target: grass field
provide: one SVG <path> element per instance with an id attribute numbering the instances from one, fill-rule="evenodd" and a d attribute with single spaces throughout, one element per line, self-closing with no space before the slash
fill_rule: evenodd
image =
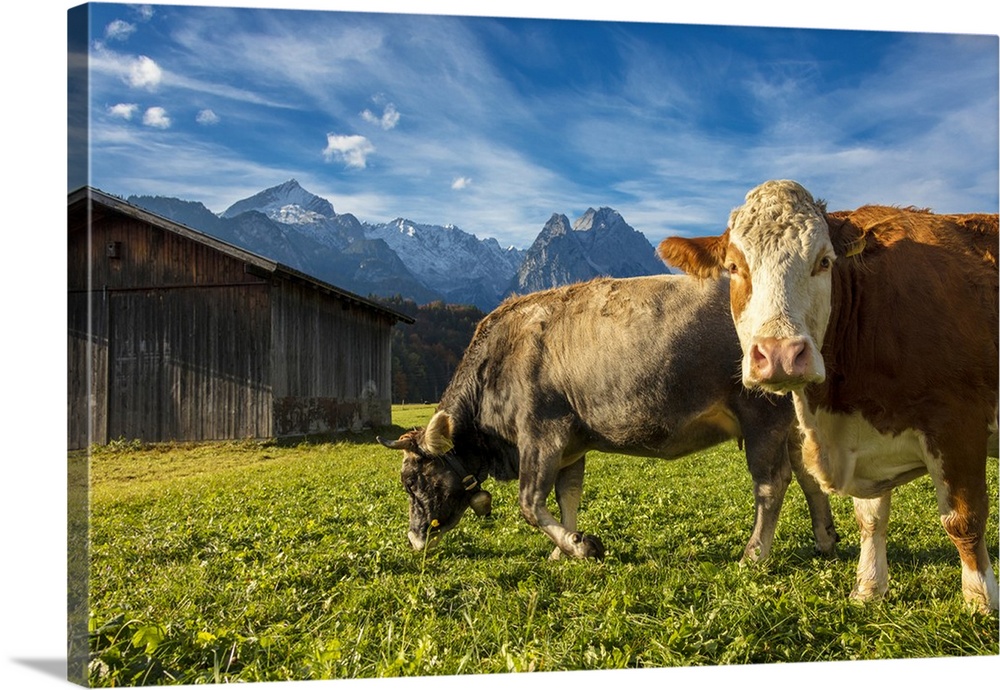
<path id="1" fill-rule="evenodd" d="M 961 599 L 959 557 L 938 522 L 932 486 L 926 477 L 895 490 L 889 536 L 890 592 L 882 602 L 864 605 L 849 602 L 859 542 L 849 499 L 833 498 L 836 525 L 842 537 L 838 559 L 814 558 L 806 503 L 796 485 L 789 490 L 771 558 L 763 565 L 741 566 L 736 563 L 751 529 L 751 482 L 734 443 L 674 463 L 596 453 L 589 456 L 580 527 L 601 537 L 609 551 L 604 562 L 547 561 L 551 542 L 525 524 L 518 511 L 515 485 L 491 483 L 495 516 L 483 520 L 468 514 L 434 554 L 413 553 L 406 542 L 407 502 L 398 477 L 400 454 L 375 444 L 373 433 L 291 444 L 255 442 L 143 447 L 123 442 L 94 450 L 91 457 L 90 672 L 95 686 L 457 674 L 983 655 L 998 654 L 998 617 L 967 612 Z M 432 407 L 395 407 L 393 427 L 377 431 L 387 436 L 426 422 Z M 988 535 L 994 560 L 998 550 L 997 504 L 993 500 Z M 997 496 L 996 460 L 989 470 L 991 496 Z"/>

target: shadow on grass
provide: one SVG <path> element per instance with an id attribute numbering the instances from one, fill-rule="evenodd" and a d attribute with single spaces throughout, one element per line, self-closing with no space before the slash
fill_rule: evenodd
<path id="1" fill-rule="evenodd" d="M 909 564 L 917 567 L 942 564 L 952 566 L 959 567 L 961 563 L 957 549 L 949 543 L 940 545 L 918 548 L 910 548 L 902 544 L 894 545 L 890 543 L 887 549 L 887 557 L 890 567 L 894 564 Z"/>
<path id="2" fill-rule="evenodd" d="M 387 425 L 371 428 L 365 428 L 358 432 L 346 431 L 277 437 L 216 440 L 146 442 L 139 439 L 126 440 L 120 439 L 101 445 L 96 444 L 85 450 L 68 451 L 68 461 L 83 461 L 90 457 L 123 451 L 140 452 L 161 448 L 170 449 L 196 448 L 217 445 L 237 445 L 242 444 L 256 448 L 294 448 L 304 446 L 318 446 L 328 444 L 345 444 L 355 446 L 378 446 L 377 436 L 392 441 L 410 429 L 395 425 Z"/>
<path id="3" fill-rule="evenodd" d="M 915 548 L 911 548 L 902 543 L 893 543 L 891 540 L 887 547 L 887 559 L 890 565 L 909 564 L 916 567 L 940 564 L 956 565 L 960 563 L 957 550 L 950 544 L 944 544 Z M 860 556 L 860 545 L 856 543 L 846 543 L 842 541 L 838 544 L 836 555 L 832 557 L 827 557 L 814 553 L 810 553 L 805 549 L 797 549 L 794 555 L 795 560 L 836 560 L 852 562 L 856 562 Z"/>
<path id="4" fill-rule="evenodd" d="M 389 425 L 363 429 L 357 432 L 349 431 L 290 436 L 268 439 L 262 442 L 268 445 L 281 448 L 290 448 L 307 445 L 342 444 L 365 446 L 377 444 L 377 436 L 387 440 L 394 440 L 411 429 L 392 424 L 394 425 Z"/>

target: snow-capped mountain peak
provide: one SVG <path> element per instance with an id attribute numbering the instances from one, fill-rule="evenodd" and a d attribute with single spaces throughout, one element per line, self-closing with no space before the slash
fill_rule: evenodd
<path id="1" fill-rule="evenodd" d="M 222 218 L 231 218 L 251 210 L 260 212 L 278 222 L 298 225 L 316 223 L 335 218 L 336 214 L 330 202 L 305 190 L 294 178 L 282 184 L 269 188 L 233 204 L 222 214 Z"/>
<path id="2" fill-rule="evenodd" d="M 515 249 L 504 250 L 494 238 L 481 239 L 453 225 L 432 225 L 422 224 L 403 218 L 398 218 L 389 223 L 366 224 L 364 230 L 366 238 L 384 240 L 400 257 L 409 270 L 429 287 L 439 292 L 451 301 L 473 303 L 488 309 L 500 301 L 510 280 L 520 264 L 522 253 Z"/>
<path id="3" fill-rule="evenodd" d="M 453 225 L 420 224 L 401 216 L 388 223 L 363 223 L 349 213 L 336 214 L 332 203 L 307 191 L 294 178 L 237 202 L 218 216 L 200 204 L 158 197 L 135 198 L 142 205 L 173 219 L 362 294 L 401 295 L 423 302 L 441 299 L 451 303 L 474 304 L 484 311 L 491 310 L 512 292 L 522 293 L 606 275 L 622 277 L 667 272 L 643 234 L 630 226 L 616 210 L 606 207 L 590 208 L 572 224 L 566 215 L 553 213 L 528 251 L 502 245 L 493 237 L 481 239 Z"/>
<path id="4" fill-rule="evenodd" d="M 274 220 L 283 223 L 300 225 L 312 223 L 320 223 L 328 217 L 314 211 L 310 211 L 297 204 L 287 204 L 279 208 L 267 211 L 266 214 Z"/>

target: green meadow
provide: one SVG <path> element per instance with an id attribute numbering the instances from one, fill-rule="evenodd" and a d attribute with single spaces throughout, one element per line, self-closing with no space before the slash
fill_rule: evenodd
<path id="1" fill-rule="evenodd" d="M 413 552 L 406 541 L 407 498 L 399 482 L 400 454 L 377 445 L 375 433 L 392 437 L 429 419 L 432 406 L 394 407 L 394 426 L 367 433 L 297 442 L 244 442 L 145 446 L 124 441 L 90 450 L 89 673 L 94 686 L 352 678 L 994 655 L 998 654 L 998 616 L 968 612 L 961 598 L 959 556 L 939 524 L 931 482 L 925 477 L 894 492 L 889 535 L 890 591 L 884 600 L 863 605 L 849 600 L 858 552 L 858 534 L 849 498 L 832 498 L 840 541 L 837 559 L 814 556 L 809 518 L 802 492 L 794 483 L 787 495 L 771 558 L 765 563 L 742 566 L 737 562 L 752 525 L 751 482 L 735 442 L 673 462 L 594 453 L 589 456 L 579 527 L 600 536 L 609 552 L 603 562 L 547 561 L 552 544 L 519 516 L 515 485 L 489 482 L 495 514 L 482 520 L 469 513 L 434 553 Z M 993 500 L 988 533 L 996 568 L 998 475 L 995 458 L 987 475 Z"/>

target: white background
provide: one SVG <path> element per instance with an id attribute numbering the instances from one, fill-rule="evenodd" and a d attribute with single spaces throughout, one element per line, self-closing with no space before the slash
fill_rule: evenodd
<path id="1" fill-rule="evenodd" d="M 4 442 L 0 447 L 4 464 L 0 566 L 2 648 L 0 652 L 0 687 L 14 689 L 65 687 L 66 573 L 65 559 L 66 321 L 65 310 L 66 136 L 66 11 L 78 2 L 8 3 L 2 41 L 3 193 L 6 222 L 2 228 L 3 329 L 0 385 Z M 660 22 L 989 34 L 998 35 L 997 9 L 979 0 L 910 4 L 849 0 L 832 3 L 700 0 L 650 8 L 648 0 L 618 0 L 599 4 L 512 0 L 394 2 L 383 1 L 311 0 L 248 2 L 188 0 L 153 4 L 174 4 L 566 18 Z M 526 689 L 570 682 L 627 683 L 635 688 L 727 684 L 779 687 L 806 684 L 809 690 L 885 682 L 915 688 L 939 686 L 949 681 L 975 687 L 1000 677 L 1000 656 L 982 658 L 782 665 L 638 671 L 486 676 L 405 680 L 314 681 L 307 683 L 249 684 L 247 688 L 341 688 L 345 690 L 460 688 L 470 683 L 487 690 L 516 683 Z"/>

